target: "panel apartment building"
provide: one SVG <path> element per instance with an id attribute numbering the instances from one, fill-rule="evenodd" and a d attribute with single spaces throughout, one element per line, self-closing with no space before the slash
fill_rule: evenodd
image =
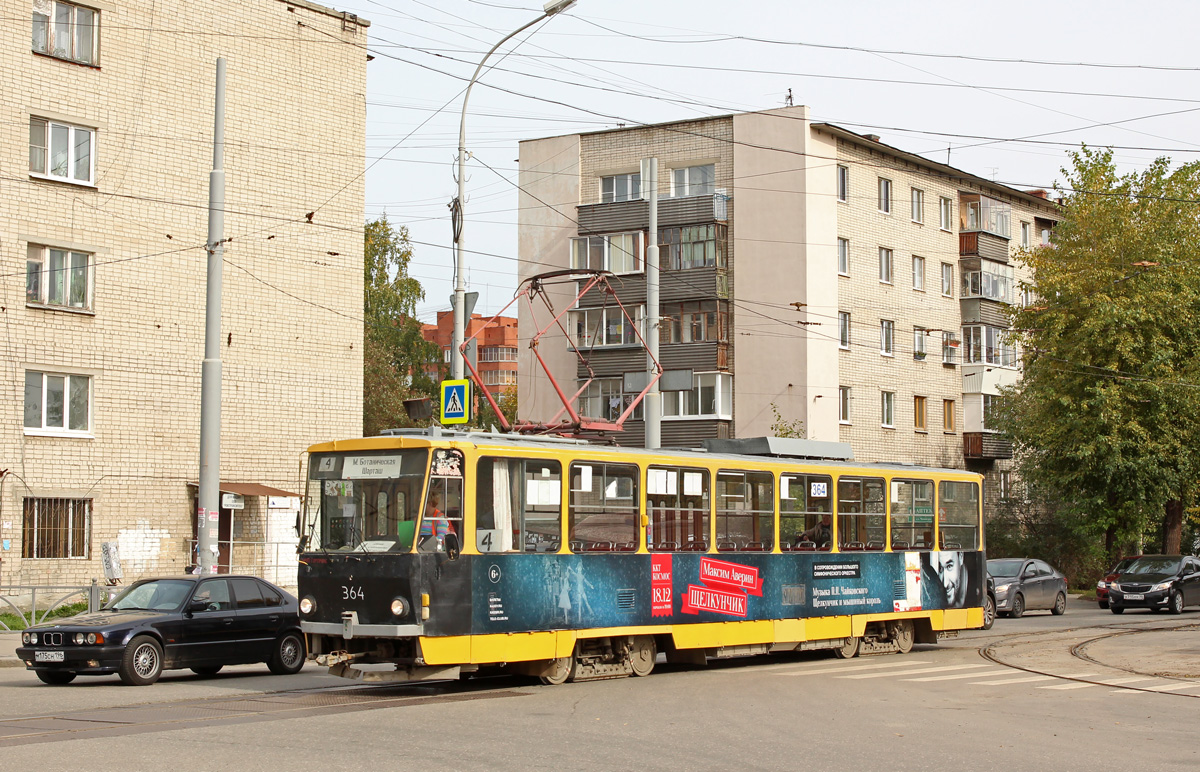
<path id="1" fill-rule="evenodd" d="M 181 573 L 194 564 L 200 424 L 201 363 L 204 356 L 209 172 L 212 167 L 216 59 L 227 59 L 224 163 L 226 192 L 221 342 L 223 381 L 220 473 L 223 508 L 205 524 L 219 529 L 221 569 L 258 571 L 287 585 L 295 581 L 294 518 L 299 499 L 299 455 L 311 442 L 361 433 L 363 209 L 362 154 L 365 133 L 366 21 L 302 0 L 209 0 L 166 6 L 146 0 L 66 2 L 55 0 L 0 0 L 7 23 L 0 35 L 0 188 L 0 254 L 3 260 L 3 393 L 0 436 L 0 585 L 69 584 L 104 576 L 101 555 L 116 544 L 125 581 L 147 574 Z"/>
<path id="2" fill-rule="evenodd" d="M 525 141 L 520 153 L 519 249 L 524 278 L 551 265 L 605 269 L 617 274 L 617 294 L 643 329 L 648 205 L 641 197 L 640 159 L 655 156 L 659 161 L 660 359 L 665 368 L 693 370 L 693 390 L 663 394 L 662 445 L 697 446 L 706 438 L 763 436 L 777 419 L 802 421 L 809 439 L 848 442 L 860 461 L 885 460 L 975 469 L 998 478 L 1012 447 L 989 431 L 984 417 L 999 388 L 1020 376 L 1018 354 L 1006 339 L 1005 305 L 1021 301 L 1022 283 L 1030 278 L 1018 255 L 1047 239 L 1058 215 L 1044 193 L 1019 191 L 887 145 L 877 138 L 810 121 L 805 106 Z M 645 369 L 645 354 L 611 301 L 593 291 L 570 312 L 569 337 L 546 338 L 539 349 L 558 381 L 579 389 L 588 378 L 572 349 L 585 349 L 597 377 L 580 396 L 577 407 L 586 415 L 614 418 L 631 397 L 623 388 L 623 373 Z M 522 419 L 547 420 L 561 403 L 525 350 L 518 367 Z M 643 445 L 644 426 L 637 412 L 616 443 Z M 573 286 L 558 286 L 552 294 L 557 309 L 573 302 Z M 521 315 L 521 338 L 532 335 L 533 320 Z"/>

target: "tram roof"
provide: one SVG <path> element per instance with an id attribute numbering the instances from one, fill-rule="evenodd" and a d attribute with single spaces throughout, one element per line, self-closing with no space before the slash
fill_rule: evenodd
<path id="1" fill-rule="evenodd" d="M 369 450 L 373 439 L 416 439 L 428 441 L 433 444 L 444 442 L 465 442 L 492 447 L 559 449 L 586 448 L 625 455 L 660 458 L 665 455 L 711 461 L 725 459 L 742 463 L 752 459 L 775 463 L 808 463 L 831 467 L 861 470 L 886 470 L 908 474 L 953 472 L 960 474 L 978 474 L 963 469 L 934 467 L 898 462 L 873 462 L 855 461 L 849 444 L 773 437 L 746 438 L 727 440 L 706 440 L 706 448 L 670 448 L 650 449 L 599 444 L 580 439 L 544 436 L 517 435 L 498 432 L 463 431 L 449 430 L 434 426 L 422 429 L 389 429 L 374 438 L 364 438 L 351 441 L 353 447 L 344 447 L 344 442 L 314 444 L 310 452 L 326 452 L 338 450 Z"/>

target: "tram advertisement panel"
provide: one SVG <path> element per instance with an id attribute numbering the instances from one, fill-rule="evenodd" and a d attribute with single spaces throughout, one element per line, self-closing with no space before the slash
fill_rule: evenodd
<path id="1" fill-rule="evenodd" d="M 703 555 L 685 553 L 560 555 L 490 555 L 474 563 L 472 631 L 478 634 L 553 629 L 571 629 L 652 624 L 799 618 L 981 606 L 985 579 L 982 552 L 943 551 L 927 552 L 810 554 L 765 554 L 731 553 Z"/>

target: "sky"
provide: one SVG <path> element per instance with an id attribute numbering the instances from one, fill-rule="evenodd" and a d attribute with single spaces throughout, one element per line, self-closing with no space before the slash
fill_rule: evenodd
<path id="1" fill-rule="evenodd" d="M 526 139 L 782 107 L 790 90 L 793 104 L 810 106 L 812 119 L 879 136 L 888 144 L 1020 189 L 1050 188 L 1063 181 L 1070 151 L 1081 146 L 1111 147 L 1122 172 L 1142 170 L 1156 157 L 1167 156 L 1176 164 L 1200 159 L 1200 64 L 1193 38 L 1200 21 L 1200 2 L 1049 2 L 961 3 L 842 0 L 838 2 L 674 0 L 579 0 L 570 10 L 532 26 L 493 54 L 471 93 L 466 117 L 468 161 L 464 235 L 469 290 L 481 293 L 475 313 L 494 314 L 510 300 L 517 284 L 517 143 Z M 449 203 L 456 193 L 455 163 L 463 90 L 486 51 L 506 35 L 542 15 L 542 3 L 517 0 L 346 0 L 324 3 L 370 20 L 365 156 L 367 220 L 386 215 L 393 225 L 407 227 L 415 252 L 410 272 L 427 290 L 417 314 L 424 322 L 450 307 L 453 279 Z"/>

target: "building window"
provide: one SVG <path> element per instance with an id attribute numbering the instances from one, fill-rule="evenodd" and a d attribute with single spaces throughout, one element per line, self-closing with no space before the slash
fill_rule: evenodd
<path id="1" fill-rule="evenodd" d="M 480 354 L 480 361 L 485 362 L 513 362 L 517 361 L 518 351 L 517 347 L 495 346 L 489 346 L 481 349 Z"/>
<path id="2" fill-rule="evenodd" d="M 886 248 L 879 248 L 879 278 L 880 282 L 891 284 L 893 281 L 893 250 Z"/>
<path id="3" fill-rule="evenodd" d="M 942 332 L 942 362 L 945 364 L 956 364 L 957 360 L 957 352 L 959 344 L 955 333 L 949 332 Z"/>
<path id="4" fill-rule="evenodd" d="M 86 559 L 90 557 L 90 539 L 92 499 L 42 498 L 24 498 L 23 506 L 22 557 L 36 559 L 62 559 L 79 558 Z"/>
<path id="5" fill-rule="evenodd" d="M 842 238 L 838 238 L 838 274 L 848 276 L 849 274 L 849 243 L 848 239 Z"/>
<path id="6" fill-rule="evenodd" d="M 715 191 L 715 168 L 714 164 L 703 165 L 674 169 L 672 173 L 672 193 L 674 197 L 703 195 L 712 195 Z"/>
<path id="7" fill-rule="evenodd" d="M 954 400 L 945 399 L 943 402 L 943 427 L 944 431 L 950 433 L 954 432 L 956 423 L 955 418 L 956 405 Z"/>
<path id="8" fill-rule="evenodd" d="M 914 290 L 925 291 L 925 261 L 924 257 L 912 256 L 912 277 Z"/>
<path id="9" fill-rule="evenodd" d="M 848 167 L 841 165 L 837 165 L 837 197 L 839 202 L 848 202 L 849 188 L 849 171 Z"/>
<path id="10" fill-rule="evenodd" d="M 629 173 L 617 175 L 601 177 L 601 203 L 619 202 L 639 199 L 641 195 L 640 188 L 640 173 Z"/>
<path id="11" fill-rule="evenodd" d="M 914 396 L 914 429 L 923 432 L 927 430 L 926 415 L 926 397 L 922 396 Z"/>
<path id="12" fill-rule="evenodd" d="M 914 328 L 913 343 L 913 357 L 917 360 L 924 360 L 926 356 L 926 338 L 928 333 L 925 328 L 918 326 Z"/>
<path id="13" fill-rule="evenodd" d="M 983 231 L 1006 239 L 1010 238 L 1010 204 L 978 194 L 961 194 L 960 226 L 963 231 Z"/>
<path id="14" fill-rule="evenodd" d="M 52 179 L 91 184 L 94 176 L 93 130 L 35 117 L 31 117 L 29 127 L 29 169 L 31 174 Z"/>
<path id="15" fill-rule="evenodd" d="M 881 393 L 881 425 L 886 428 L 894 428 L 894 392 L 889 392 L 885 391 Z"/>
<path id="16" fill-rule="evenodd" d="M 961 297 L 968 298 L 977 297 L 1012 304 L 1014 289 L 1014 270 L 1012 266 L 987 260 L 982 258 L 979 262 L 980 269 L 975 271 L 963 271 Z"/>
<path id="17" fill-rule="evenodd" d="M 839 347 L 843 349 L 849 349 L 851 345 L 851 316 L 849 312 L 838 312 L 839 334 Z"/>
<path id="18" fill-rule="evenodd" d="M 728 315 L 727 304 L 723 301 L 701 301 L 686 303 L 670 303 L 661 305 L 660 343 L 685 343 L 728 342 Z"/>
<path id="19" fill-rule="evenodd" d="M 446 363 L 450 363 L 451 359 L 451 348 L 443 349 L 443 361 Z"/>
<path id="20" fill-rule="evenodd" d="M 732 375 L 720 372 L 694 374 L 693 387 L 690 391 L 676 392 L 663 392 L 662 397 L 663 418 L 710 418 L 732 420 Z"/>
<path id="21" fill-rule="evenodd" d="M 923 223 L 924 219 L 923 214 L 923 191 L 912 187 L 911 194 L 911 205 L 912 207 L 911 218 L 914 223 Z"/>
<path id="22" fill-rule="evenodd" d="M 627 309 L 635 322 L 631 323 L 620 307 L 610 307 L 586 309 L 571 312 L 571 319 L 574 336 L 572 343 L 578 349 L 609 346 L 632 345 L 638 343 L 645 308 L 639 307 Z"/>
<path id="23" fill-rule="evenodd" d="M 72 251 L 31 244 L 27 249 L 26 286 L 26 302 L 82 309 L 91 309 L 91 254 L 84 252 Z"/>
<path id="24" fill-rule="evenodd" d="M 24 427 L 27 432 L 60 434 L 70 436 L 87 436 L 90 432 L 91 376 L 25 371 L 24 411 Z"/>
<path id="25" fill-rule="evenodd" d="M 851 387 L 845 386 L 839 386 L 839 422 L 843 424 L 850 424 L 850 409 Z"/>
<path id="26" fill-rule="evenodd" d="M 963 360 L 964 364 L 975 363 L 983 363 L 1008 367 L 1015 367 L 1017 363 L 1016 348 L 1012 343 L 1008 331 L 988 325 L 971 325 L 963 328 L 966 349 Z"/>
<path id="27" fill-rule="evenodd" d="M 1031 225 L 1027 222 L 1021 222 L 1021 248 L 1028 249 L 1031 245 L 1030 241 L 1031 235 Z"/>
<path id="28" fill-rule="evenodd" d="M 714 267 L 724 268 L 726 264 L 725 248 L 726 244 L 727 226 L 718 224 L 665 228 L 659 229 L 660 266 L 661 270 L 683 270 L 695 268 Z"/>
<path id="29" fill-rule="evenodd" d="M 1051 228 L 1042 228 L 1040 232 L 1040 242 L 1042 246 L 1050 246 L 1052 242 L 1051 241 Z"/>
<path id="30" fill-rule="evenodd" d="M 881 320 L 881 354 L 892 357 L 894 348 L 894 322 L 890 320 Z"/>
<path id="31" fill-rule="evenodd" d="M 642 272 L 642 236 L 641 231 L 608 235 L 572 238 L 571 268 L 582 270 L 606 270 L 617 274 Z"/>
<path id="32" fill-rule="evenodd" d="M 637 396 L 639 392 L 627 393 L 623 392 L 623 378 L 603 378 L 592 381 L 580 395 L 578 401 L 579 414 L 586 417 L 612 421 L 616 421 Z M 643 420 L 643 403 L 640 401 L 629 417 L 633 420 Z"/>
<path id="33" fill-rule="evenodd" d="M 99 13 L 95 10 L 64 2 L 52 2 L 48 0 L 34 0 L 32 16 L 32 51 L 86 64 L 96 64 L 96 42 Z"/>
<path id="34" fill-rule="evenodd" d="M 1003 397 L 989 394 L 984 394 L 982 397 L 982 431 L 994 433 L 998 431 L 996 427 L 998 423 L 996 412 L 1001 409 L 1003 402 Z"/>
<path id="35" fill-rule="evenodd" d="M 941 263 L 942 287 L 942 295 L 948 297 L 953 297 L 954 275 L 954 269 L 952 264 Z"/>
<path id="36" fill-rule="evenodd" d="M 892 195 L 891 188 L 891 180 L 880 177 L 878 181 L 878 208 L 881 213 L 891 213 L 891 199 Z"/>
<path id="37" fill-rule="evenodd" d="M 999 488 L 998 492 L 1000 500 L 1008 500 L 1011 496 L 1012 489 L 1011 486 L 1011 472 L 1002 470 L 999 474 Z"/>
<path id="38" fill-rule="evenodd" d="M 953 203 L 951 198 L 944 197 L 940 197 L 939 202 L 939 224 L 941 230 L 948 231 L 952 231 L 953 215 Z"/>
<path id="39" fill-rule="evenodd" d="M 502 386 L 515 385 L 517 382 L 517 372 L 513 370 L 483 370 L 481 374 L 485 386 Z"/>

